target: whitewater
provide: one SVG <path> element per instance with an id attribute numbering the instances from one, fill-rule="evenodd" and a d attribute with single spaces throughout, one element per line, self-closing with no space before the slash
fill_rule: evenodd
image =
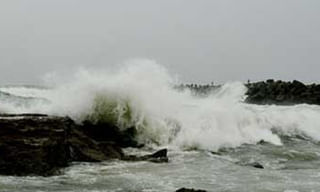
<path id="1" fill-rule="evenodd" d="M 79 123 L 86 119 L 93 121 L 108 121 L 124 129 L 134 126 L 138 133 L 137 140 L 146 146 L 141 149 L 126 149 L 127 153 L 144 154 L 152 149 L 169 148 L 169 164 L 154 164 L 147 162 L 129 162 L 115 161 L 92 164 L 88 163 L 76 164 L 66 169 L 63 175 L 46 178 L 40 177 L 8 177 L 0 176 L 0 191 L 140 191 L 173 191 L 180 187 L 187 187 L 205 189 L 209 191 L 268 191 L 299 192 L 320 190 L 319 178 L 320 152 L 320 106 L 303 104 L 290 106 L 256 105 L 244 103 L 246 88 L 241 82 L 229 82 L 205 96 L 200 96 L 188 89 L 180 90 L 174 86 L 181 83 L 177 77 L 171 75 L 166 68 L 151 60 L 131 60 L 116 69 L 81 69 L 67 76 L 51 76 L 45 86 L 0 86 L 0 113 L 40 113 L 61 116 L 68 116 Z M 260 170 L 249 165 L 258 162 L 266 169 Z"/>

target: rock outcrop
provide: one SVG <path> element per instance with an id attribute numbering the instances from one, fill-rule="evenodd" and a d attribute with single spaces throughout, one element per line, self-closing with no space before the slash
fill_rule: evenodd
<path id="1" fill-rule="evenodd" d="M 140 146 L 135 139 L 136 134 L 136 130 L 134 127 L 130 127 L 122 131 L 120 131 L 118 127 L 112 124 L 105 122 L 96 122 L 94 123 L 90 121 L 86 120 L 82 124 L 80 128 L 83 133 L 84 133 L 94 140 L 99 142 L 103 142 L 107 141 L 116 143 L 121 147 L 138 147 Z"/>
<path id="2" fill-rule="evenodd" d="M 178 192 L 207 192 L 204 190 L 190 189 L 186 188 L 181 188 L 175 191 Z"/>
<path id="3" fill-rule="evenodd" d="M 304 103 L 309 104 L 315 104 L 320 105 L 320 85 L 314 84 L 306 85 L 301 82 L 295 80 L 291 82 L 277 81 L 271 79 L 263 82 L 250 83 L 246 84 L 248 90 L 246 94 L 247 95 L 246 102 L 256 104 L 272 104 L 285 105 L 300 104 Z"/>
<path id="4" fill-rule="evenodd" d="M 0 115 L 0 175 L 16 175 L 20 176 L 31 175 L 35 175 L 48 176 L 58 174 L 61 168 L 68 166 L 70 162 L 78 161 L 87 162 L 98 162 L 111 159 L 132 160 L 143 160 L 155 162 L 164 162 L 168 161 L 167 156 L 167 150 L 165 149 L 153 154 L 140 157 L 134 156 L 126 156 L 120 147 L 127 146 L 136 145 L 133 139 L 134 134 L 129 131 L 122 132 L 114 127 L 106 127 L 101 125 L 97 126 L 92 124 L 77 125 L 74 121 L 67 117 L 62 117 L 50 116 L 39 114 L 22 114 L 18 115 L 6 114 Z"/>
<path id="5" fill-rule="evenodd" d="M 303 83 L 296 80 L 289 82 L 282 81 L 280 80 L 276 81 L 270 78 L 269 80 L 251 83 L 249 82 L 245 85 L 248 89 L 246 93 L 247 96 L 246 101 L 247 103 L 258 104 L 268 104 L 287 105 L 300 104 L 304 103 L 309 104 L 315 104 L 320 105 L 320 84 L 314 84 L 306 85 Z M 198 96 L 207 96 L 212 93 L 219 90 L 223 85 L 213 85 L 215 84 L 207 85 L 188 84 L 186 85 L 181 85 L 174 87 L 178 90 L 190 89 L 192 93 Z"/>
<path id="6" fill-rule="evenodd" d="M 165 163 L 169 161 L 167 155 L 167 149 L 162 149 L 154 153 L 149 155 L 139 156 L 130 155 L 126 156 L 123 157 L 122 160 L 131 161 L 148 161 L 156 163 Z"/>
<path id="7" fill-rule="evenodd" d="M 41 115 L 14 116 L 2 115 L 0 122 L 0 174 L 9 175 L 41 175 L 46 176 L 58 173 L 59 168 L 67 166 L 70 160 L 70 156 L 68 140 L 68 136 L 70 129 L 73 125 L 71 120 L 67 118 L 53 117 L 49 117 Z"/>

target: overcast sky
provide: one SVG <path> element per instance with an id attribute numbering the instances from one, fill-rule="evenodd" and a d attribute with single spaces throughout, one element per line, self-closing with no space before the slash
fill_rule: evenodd
<path id="1" fill-rule="evenodd" d="M 314 0 L 137 0 L 0 0 L 0 84 L 13 84 L 18 83 L 29 84 L 41 83 L 40 77 L 49 72 L 71 71 L 80 66 L 92 68 L 104 68 L 132 58 L 147 58 L 152 59 L 167 67 L 172 74 L 178 74 L 183 81 L 190 82 L 207 83 L 212 81 L 221 82 L 237 80 L 244 81 L 248 79 L 259 80 L 270 78 L 289 80 L 298 79 L 307 82 L 320 82 L 320 0 Z"/>

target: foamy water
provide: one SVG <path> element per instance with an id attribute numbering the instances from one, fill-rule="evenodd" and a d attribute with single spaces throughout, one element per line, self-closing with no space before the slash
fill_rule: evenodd
<path id="1" fill-rule="evenodd" d="M 156 164 L 145 162 L 131 163 L 118 161 L 95 164 L 77 164 L 66 169 L 64 175 L 46 178 L 40 177 L 0 177 L 0 191 L 12 192 L 17 191 L 88 191 L 92 192 L 113 191 L 173 191 L 181 187 L 201 188 L 210 191 L 290 192 L 294 191 L 305 192 L 318 191 L 320 188 L 319 181 L 320 152 L 319 148 L 320 134 L 320 107 L 313 105 L 275 106 L 258 106 L 244 103 L 246 88 L 241 82 L 227 83 L 204 98 L 196 96 L 188 90 L 180 91 L 173 87 L 181 82 L 170 76 L 165 68 L 150 60 L 135 60 L 127 63 L 117 70 L 80 70 L 67 77 L 55 76 L 45 88 L 10 86 L 0 87 L 0 113 L 44 113 L 54 115 L 69 116 L 79 123 L 84 119 L 110 121 L 123 129 L 133 126 L 137 128 L 139 141 L 154 149 L 168 146 L 170 162 L 166 164 Z M 253 162 L 258 162 L 265 166 L 265 170 L 258 170 L 247 165 Z M 221 155 L 214 155 L 209 151 L 220 151 Z M 144 149 L 135 152 L 145 153 Z M 261 140 L 268 142 L 257 144 Z"/>
<path id="2" fill-rule="evenodd" d="M 50 86 L 55 88 L 42 89 L 23 87 L 2 87 L 0 91 L 17 96 L 47 99 L 48 102 L 39 101 L 38 103 L 33 101 L 32 105 L 18 105 L 13 102 L 8 101 L 0 103 L 1 112 L 22 113 L 44 113 L 63 116 L 68 115 L 78 122 L 89 115 L 95 118 L 104 118 L 112 120 L 124 129 L 132 125 L 137 127 L 139 134 L 139 141 L 147 143 L 177 147 L 182 149 L 189 148 L 195 148 L 211 150 L 216 150 L 222 147 L 236 147 L 246 143 L 252 144 L 263 140 L 278 145 L 282 145 L 279 135 L 290 135 L 301 134 L 318 141 L 320 140 L 320 107 L 309 105 L 283 106 L 264 106 L 252 105 L 243 103 L 245 96 L 246 88 L 242 83 L 238 82 L 227 83 L 217 91 L 205 97 L 196 97 L 187 90 L 179 91 L 172 87 L 179 82 L 170 76 L 166 69 L 152 61 L 146 60 L 136 60 L 127 63 L 116 71 L 100 71 L 80 70 L 71 77 L 56 77 L 55 84 Z M 63 82 L 58 81 L 63 78 Z"/>

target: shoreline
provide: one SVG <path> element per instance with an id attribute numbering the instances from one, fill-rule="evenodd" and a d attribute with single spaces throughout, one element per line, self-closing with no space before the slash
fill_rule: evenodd
<path id="1" fill-rule="evenodd" d="M 61 174 L 61 169 L 67 167 L 73 162 L 99 162 L 113 159 L 117 159 L 127 161 L 149 161 L 157 163 L 161 163 L 168 162 L 167 150 L 163 149 L 152 154 L 141 156 L 125 155 L 122 149 L 124 147 L 137 147 L 134 137 L 134 132 L 121 131 L 117 127 L 102 123 L 98 124 L 85 124 L 81 125 L 77 124 L 71 119 L 67 117 L 61 117 L 42 114 L 0 114 L 0 174 L 11 176 L 28 176 L 32 175 L 45 176 L 49 176 Z"/>
<path id="2" fill-rule="evenodd" d="M 247 89 L 245 102 L 250 104 L 269 105 L 273 104 L 278 105 L 286 105 L 307 104 L 311 104 L 320 105 L 320 84 L 314 84 L 316 83 L 309 84 L 305 84 L 299 81 L 295 80 L 291 81 L 286 81 L 269 79 L 265 81 L 248 82 L 244 84 Z M 209 84 L 205 85 L 191 84 L 183 84 L 176 87 L 179 90 L 189 89 L 197 95 L 207 95 L 216 90 L 222 87 L 222 85 Z"/>

